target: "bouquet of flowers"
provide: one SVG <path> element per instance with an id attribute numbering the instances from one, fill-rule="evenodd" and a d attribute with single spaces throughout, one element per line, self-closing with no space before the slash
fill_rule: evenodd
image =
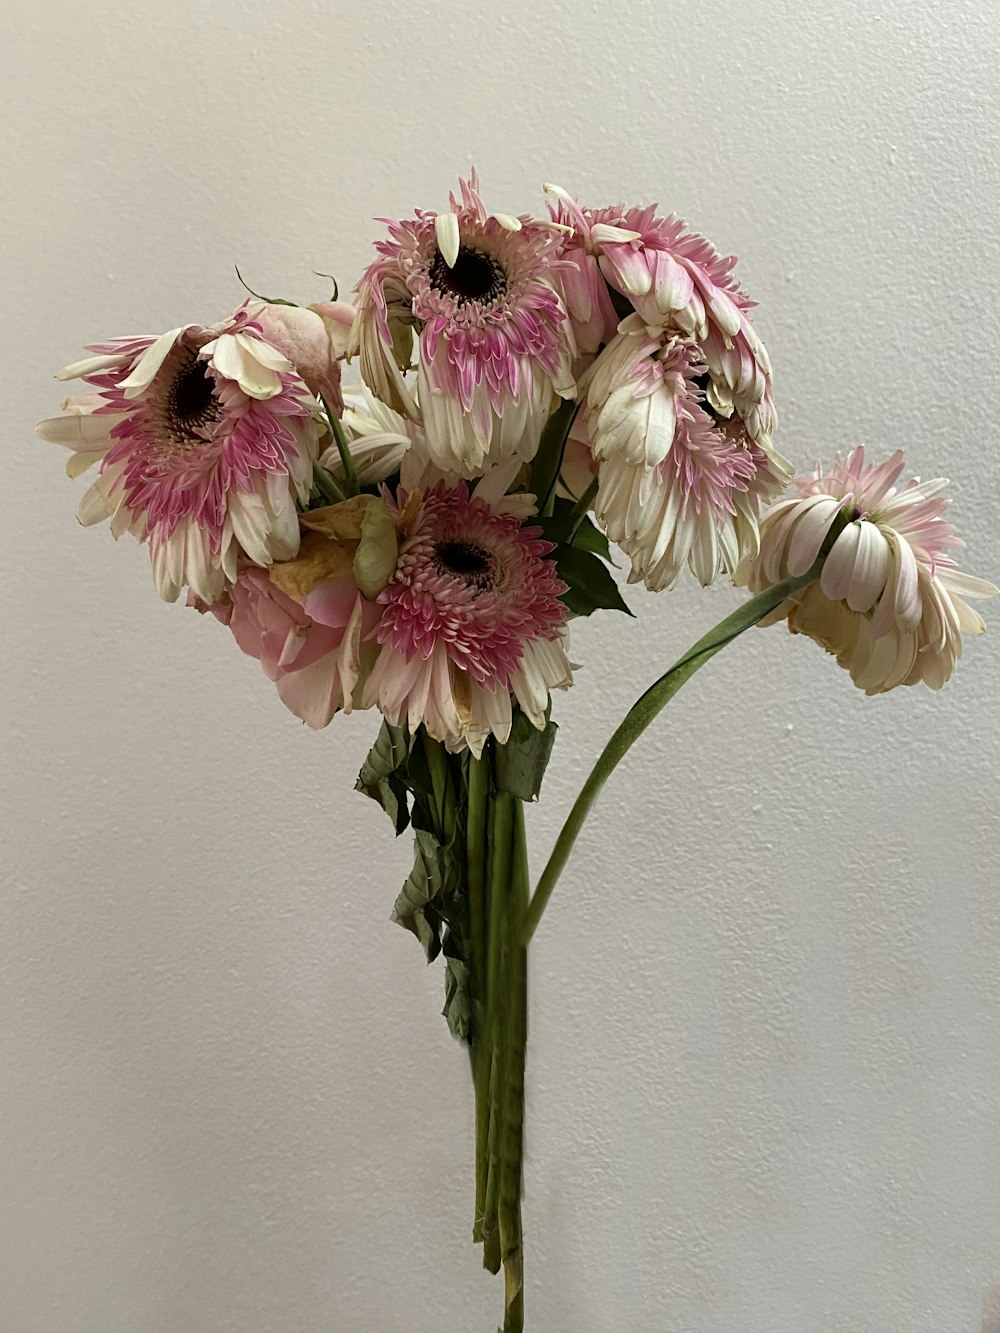
<path id="1" fill-rule="evenodd" d="M 608 776 L 681 684 L 748 627 L 779 623 L 820 643 L 868 696 L 921 682 L 937 690 L 952 676 L 966 635 L 985 629 L 969 602 L 999 590 L 957 569 L 943 481 L 903 480 L 903 454 L 868 462 L 862 446 L 798 477 L 776 449 L 771 366 L 730 258 L 656 207 L 585 207 L 553 185 L 544 217 L 487 211 L 474 172 L 445 209 L 391 222 L 349 304 L 334 298 L 307 307 L 253 296 L 221 322 L 96 343 L 56 377 L 90 386 L 37 428 L 43 438 L 69 448 L 69 476 L 97 467 L 77 516 L 147 545 L 159 595 L 211 614 L 262 667 L 288 709 L 313 729 L 355 709 L 378 709 L 382 726 L 356 784 L 414 839 L 414 866 L 396 899 L 392 918 L 416 936 L 429 961 L 443 958 L 445 1019 L 471 1061 L 477 1151 L 469 1198 L 471 1230 L 490 1272 L 504 1271 L 504 1331 L 523 1329 L 522 1142 L 527 1021 L 527 949 L 581 826 Z M 646 689 L 596 760 L 533 892 L 529 880 L 523 806 L 537 799 L 556 732 L 551 694 L 573 684 L 570 624 L 599 610 L 629 613 L 611 573 L 614 545 L 629 563 L 629 581 L 661 592 L 689 573 L 704 586 L 725 575 L 753 594 Z M 361 372 L 347 387 L 342 367 Z"/>

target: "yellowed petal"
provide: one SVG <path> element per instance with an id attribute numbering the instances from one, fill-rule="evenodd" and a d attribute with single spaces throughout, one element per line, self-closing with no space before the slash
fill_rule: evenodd
<path id="1" fill-rule="evenodd" d="M 270 581 L 281 591 L 300 604 L 314 588 L 331 579 L 353 577 L 352 569 L 356 544 L 331 540 L 317 532 L 309 532 L 303 537 L 299 553 L 294 559 L 274 564 L 269 569 Z"/>

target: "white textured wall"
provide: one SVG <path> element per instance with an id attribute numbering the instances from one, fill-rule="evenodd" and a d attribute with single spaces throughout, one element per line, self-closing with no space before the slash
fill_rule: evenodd
<path id="1" fill-rule="evenodd" d="M 379 811 L 350 789 L 376 720 L 364 715 L 309 735 L 218 627 L 156 600 L 141 550 L 76 526 L 62 456 L 30 431 L 61 397 L 50 373 L 88 339 L 217 317 L 239 298 L 233 263 L 259 288 L 306 300 L 324 291 L 314 268 L 353 282 L 380 230 L 371 217 L 436 206 L 473 159 L 497 208 L 539 208 L 541 181 L 553 178 L 589 201 L 658 199 L 737 253 L 777 370 L 783 450 L 801 460 L 859 440 L 909 450 L 915 472 L 952 476 L 971 570 L 997 578 L 998 26 L 994 0 L 720 0 L 712 6 L 674 3 L 184 0 L 105 7 L 42 0 L 6 9 L 2 51 L 3 537 L 3 870 L 0 900 L 0 1333 L 488 1333 L 500 1298 L 469 1243 L 471 1150 L 468 1066 L 439 1017 L 441 978 L 387 914 L 408 857 Z M 777 631 L 749 636 L 701 675 L 641 745 L 600 806 L 533 948 L 527 1200 L 529 1311 L 535 1333 L 975 1333 L 984 1289 L 1000 1280 L 1000 914 L 996 872 L 1000 613 L 987 607 L 993 625 L 941 697 L 915 690 L 868 702 L 815 647 Z M 579 686 L 557 704 L 562 735 L 530 833 L 538 865 L 586 765 L 639 688 L 736 599 L 690 589 L 631 599 L 640 619 L 594 621 L 578 631 Z"/>

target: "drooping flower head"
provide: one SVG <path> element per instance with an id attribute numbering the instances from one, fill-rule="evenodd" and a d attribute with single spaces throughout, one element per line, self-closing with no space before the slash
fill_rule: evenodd
<path id="1" fill-rule="evenodd" d="M 379 599 L 385 608 L 377 636 L 383 645 L 365 692 L 366 703 L 376 703 L 390 722 L 415 730 L 420 724 L 455 751 L 467 745 L 478 756 L 491 733 L 503 744 L 510 734 L 513 700 L 538 729 L 543 729 L 550 690 L 570 685 L 573 672 L 565 651 L 567 610 L 559 598 L 565 589 L 547 555 L 552 548 L 536 527 L 522 525 L 533 510 L 532 496 L 502 494 L 507 469 L 494 469 L 471 494 L 464 481 L 452 487 L 439 483 L 424 492 L 400 493 L 396 508 L 400 530 L 399 560 L 395 573 Z"/>
<path id="2" fill-rule="evenodd" d="M 771 448 L 775 422 L 767 354 L 748 318 L 752 303 L 733 278 L 734 259 L 721 257 L 711 244 L 672 217 L 660 218 L 653 207 L 584 209 L 556 186 L 549 188 L 556 198 L 549 211 L 563 234 L 562 265 L 554 278 L 569 312 L 577 346 L 596 357 L 582 374 L 583 419 L 598 466 L 597 518 L 632 559 L 632 580 L 642 579 L 654 590 L 671 586 L 687 564 L 705 584 L 755 552 L 760 508 L 779 490 L 791 470 Z"/>
<path id="3" fill-rule="evenodd" d="M 960 571 L 950 553 L 964 545 L 943 515 L 950 502 L 940 494 L 948 483 L 943 479 L 897 485 L 905 463 L 901 450 L 881 464 L 866 464 L 863 447 L 858 447 L 825 472 L 818 467 L 794 483 L 799 495 L 778 504 L 762 523 L 760 557 L 741 571 L 740 577 L 755 593 L 788 577 L 807 574 L 838 525 L 842 527 L 826 555 L 819 578 L 781 604 L 763 624 L 787 619 L 790 631 L 808 635 L 828 650 L 868 695 L 921 681 L 936 690 L 950 679 L 962 651 L 962 634 L 981 634 L 986 626 L 965 600 L 997 596 L 996 586 Z"/>
<path id="4" fill-rule="evenodd" d="M 631 582 L 642 580 L 654 591 L 672 586 L 687 566 L 705 586 L 723 570 L 732 573 L 746 555 L 756 553 L 760 510 L 782 489 L 786 476 L 784 465 L 750 437 L 739 415 L 721 416 L 713 408 L 706 389 L 707 367 L 697 344 L 673 331 L 650 331 L 636 314 L 623 321 L 619 332 L 584 377 L 584 421 L 599 468 L 595 513 L 608 535 L 631 558 Z"/>
<path id="5" fill-rule="evenodd" d="M 705 367 L 705 394 L 710 405 L 721 417 L 739 416 L 750 439 L 767 450 L 777 424 L 771 394 L 771 370 L 768 355 L 748 316 L 754 304 L 734 279 L 735 256 L 723 257 L 705 237 L 688 230 L 680 218 L 658 216 L 656 206 L 583 209 L 562 190 L 549 186 L 558 199 L 550 208 L 554 221 L 564 229 L 563 264 L 555 275 L 560 290 L 569 277 L 573 291 L 587 287 L 588 300 L 566 293 L 567 306 L 578 312 L 574 325 L 577 339 L 595 351 L 594 339 L 603 332 L 601 341 L 608 342 L 614 327 L 607 322 L 608 303 L 599 292 L 598 271 L 626 310 L 633 309 L 650 330 L 663 329 L 686 338 L 696 347 Z M 591 307 L 602 319 L 580 320 L 581 307 Z M 589 342 L 583 327 L 592 329 Z"/>
<path id="6" fill-rule="evenodd" d="M 239 553 L 262 566 L 294 556 L 300 543 L 295 501 L 307 499 L 323 426 L 303 373 L 339 400 L 339 375 L 333 354 L 323 363 L 323 320 L 305 311 L 291 323 L 283 308 L 256 302 L 242 305 L 229 320 L 213 327 L 187 325 L 156 337 L 121 338 L 89 346 L 92 357 L 61 370 L 58 379 L 82 378 L 98 392 L 67 400 L 68 416 L 39 423 L 41 436 L 74 449 L 69 468 L 73 476 L 98 462 L 101 474 L 84 497 L 77 515 L 85 525 L 108 519 L 114 536 L 128 532 L 149 545 L 155 582 L 163 598 L 174 601 L 185 584 L 210 603 L 235 579 Z M 288 358 L 298 348 L 304 359 L 303 372 Z"/>
<path id="7" fill-rule="evenodd" d="M 474 171 L 446 212 L 418 211 L 412 219 L 388 222 L 390 238 L 375 245 L 380 255 L 360 280 L 352 350 L 359 352 L 362 374 L 376 395 L 392 408 L 414 419 L 423 418 L 434 461 L 444 470 L 473 476 L 488 464 L 515 456 L 530 460 L 558 395 L 573 396 L 568 320 L 552 282 L 561 235 L 548 224 L 485 210 Z M 416 340 L 416 395 L 403 376 L 412 359 Z"/>

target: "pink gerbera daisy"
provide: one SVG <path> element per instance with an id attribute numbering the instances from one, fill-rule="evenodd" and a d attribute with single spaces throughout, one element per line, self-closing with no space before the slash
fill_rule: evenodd
<path id="1" fill-rule="evenodd" d="M 561 236 L 550 224 L 485 210 L 474 171 L 446 212 L 419 211 L 411 220 L 387 221 L 391 237 L 375 246 L 380 254 L 361 279 L 351 351 L 359 351 L 362 374 L 378 398 L 413 420 L 423 419 L 434 462 L 443 470 L 473 476 L 487 465 L 510 457 L 533 458 L 543 426 L 559 396 L 574 396 L 567 315 L 552 283 Z M 416 337 L 416 394 L 403 376 L 413 357 L 414 333 Z"/>
<path id="2" fill-rule="evenodd" d="M 217 600 L 227 582 L 234 582 L 240 551 L 260 566 L 295 556 L 300 541 L 295 501 L 306 501 L 322 432 L 315 400 L 286 351 L 308 347 L 309 376 L 339 396 L 338 376 L 331 348 L 329 364 L 319 365 L 315 335 L 325 337 L 322 320 L 292 329 L 268 317 L 275 309 L 256 302 L 215 327 L 188 325 L 155 337 L 122 338 L 89 346 L 92 357 L 63 369 L 57 379 L 81 377 L 98 392 L 67 401 L 68 416 L 43 422 L 37 428 L 42 437 L 73 448 L 72 475 L 99 461 L 101 474 L 82 500 L 78 515 L 85 525 L 108 519 L 114 536 L 129 532 L 149 545 L 155 582 L 163 598 L 174 601 L 185 584 L 208 603 Z"/>
<path id="3" fill-rule="evenodd" d="M 394 576 L 379 598 L 385 609 L 377 635 L 383 647 L 366 686 L 365 704 L 377 703 L 389 722 L 416 730 L 422 723 L 429 734 L 455 751 L 466 746 L 478 756 L 490 734 L 506 743 L 512 722 L 512 703 L 516 703 L 538 729 L 544 728 L 550 690 L 571 685 L 572 669 L 566 653 L 566 608 L 559 599 L 565 589 L 547 555 L 552 548 L 536 527 L 522 525 L 533 510 L 532 496 L 502 494 L 507 469 L 496 469 L 470 494 L 465 482 L 399 495 L 400 556 Z"/>
<path id="4" fill-rule="evenodd" d="M 942 515 L 950 502 L 939 494 L 948 483 L 943 479 L 896 486 L 905 462 L 901 449 L 880 465 L 866 464 L 862 446 L 843 458 L 838 455 L 828 473 L 818 467 L 794 483 L 800 495 L 778 504 L 762 523 L 760 557 L 741 572 L 740 579 L 756 593 L 787 577 L 806 575 L 829 545 L 819 577 L 782 604 L 762 624 L 786 619 L 790 630 L 813 638 L 831 653 L 868 695 L 922 682 L 937 690 L 951 677 L 962 651 L 962 634 L 982 634 L 986 625 L 965 600 L 997 596 L 996 586 L 958 570 L 950 552 L 965 545 Z"/>

